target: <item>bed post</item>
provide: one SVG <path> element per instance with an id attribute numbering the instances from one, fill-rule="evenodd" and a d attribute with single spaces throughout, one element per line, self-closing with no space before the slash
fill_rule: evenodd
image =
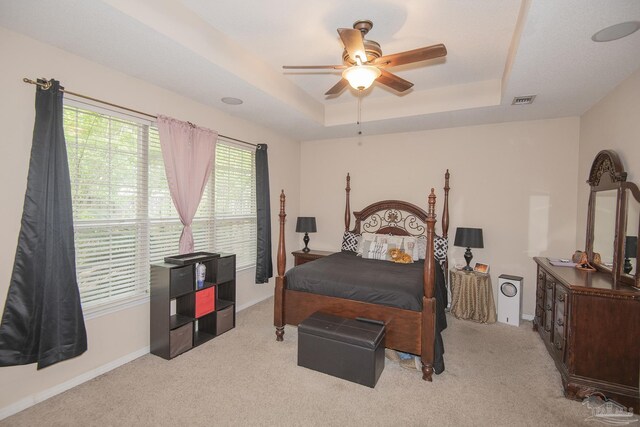
<path id="1" fill-rule="evenodd" d="M 286 197 L 283 189 L 280 196 L 279 229 L 279 236 L 277 256 L 277 274 L 274 295 L 275 300 L 274 309 L 274 325 L 276 328 L 276 341 L 283 341 L 284 331 L 284 276 L 286 264 L 285 235 L 284 227 L 286 214 L 285 211 L 285 201 Z"/>
<path id="2" fill-rule="evenodd" d="M 423 284 L 423 296 L 421 350 L 421 358 L 422 364 L 423 380 L 432 381 L 434 357 L 435 331 L 435 306 L 436 302 L 434 297 L 435 275 L 434 242 L 434 233 L 436 220 L 435 209 L 436 196 L 433 187 L 428 197 L 428 212 L 426 221 L 427 227 L 426 235 L 427 239 L 427 248 L 424 265 Z"/>
<path id="3" fill-rule="evenodd" d="M 346 194 L 345 217 L 344 216 L 345 222 L 345 231 L 349 231 L 350 229 L 350 220 L 351 216 L 350 205 L 350 177 L 349 173 L 347 173 L 346 182 L 346 186 L 345 190 Z"/>
<path id="4" fill-rule="evenodd" d="M 445 175 L 444 198 L 444 202 L 442 218 L 441 222 L 442 232 L 442 236 L 446 241 L 448 237 L 449 219 L 449 201 L 448 203 L 449 196 L 449 192 L 450 188 L 449 183 L 450 174 L 447 168 Z M 445 282 L 447 282 L 448 270 L 448 252 L 445 258 L 444 270 Z"/>
<path id="5" fill-rule="evenodd" d="M 444 198 L 444 202 L 442 218 L 441 222 L 442 232 L 442 237 L 446 239 L 448 237 L 449 219 L 449 205 L 448 201 L 450 188 L 449 183 L 450 174 L 447 168 L 445 175 Z"/>

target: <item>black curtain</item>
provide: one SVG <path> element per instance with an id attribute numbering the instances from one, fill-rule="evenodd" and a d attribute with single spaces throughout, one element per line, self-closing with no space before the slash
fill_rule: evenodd
<path id="1" fill-rule="evenodd" d="M 255 282 L 260 284 L 267 283 L 273 275 L 271 244 L 270 194 L 269 187 L 267 144 L 259 144 L 256 149 L 256 192 L 257 214 L 257 246 L 256 275 Z"/>
<path id="2" fill-rule="evenodd" d="M 37 85 L 36 94 L 36 113 L 26 193 L 17 248 L 10 285 L 0 328 L 0 366 L 24 365 L 37 362 L 39 369 L 82 354 L 87 348 L 87 339 L 76 276 L 71 193 L 68 163 L 63 128 L 63 97 L 58 81 L 51 80 L 51 87 L 46 90 Z"/>

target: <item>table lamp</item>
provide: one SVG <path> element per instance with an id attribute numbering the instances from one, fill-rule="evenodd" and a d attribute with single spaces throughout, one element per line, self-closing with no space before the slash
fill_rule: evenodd
<path id="1" fill-rule="evenodd" d="M 310 240 L 308 233 L 317 231 L 316 226 L 316 221 L 315 217 L 297 217 L 296 232 L 304 232 L 305 234 L 303 240 L 305 246 L 302 252 L 309 252 L 308 244 Z"/>
<path id="2" fill-rule="evenodd" d="M 628 274 L 632 271 L 633 267 L 632 263 L 630 262 L 630 258 L 637 258 L 637 236 L 625 236 L 625 259 L 623 267 L 624 274 Z"/>
<path id="3" fill-rule="evenodd" d="M 471 228 L 457 227 L 455 236 L 454 246 L 462 247 L 466 247 L 466 251 L 464 255 L 467 265 L 462 269 L 466 271 L 472 271 L 473 269 L 470 265 L 473 256 L 470 248 L 483 248 L 483 238 L 482 229 L 478 228 Z"/>

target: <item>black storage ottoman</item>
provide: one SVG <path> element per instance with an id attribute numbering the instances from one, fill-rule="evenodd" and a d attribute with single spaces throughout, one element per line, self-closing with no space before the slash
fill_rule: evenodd
<path id="1" fill-rule="evenodd" d="M 317 311 L 298 325 L 298 365 L 373 388 L 376 384 L 384 368 L 385 359 L 384 350 L 385 327 L 382 322 L 365 320 L 347 319 Z"/>

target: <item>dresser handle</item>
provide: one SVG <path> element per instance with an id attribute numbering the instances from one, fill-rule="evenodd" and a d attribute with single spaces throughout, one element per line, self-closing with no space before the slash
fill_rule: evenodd
<path id="1" fill-rule="evenodd" d="M 562 318 L 559 318 L 557 321 L 558 326 L 562 327 L 563 325 L 564 327 L 564 323 Z"/>
<path id="2" fill-rule="evenodd" d="M 558 300 L 561 302 L 564 302 L 565 300 L 565 294 L 562 294 L 558 296 Z"/>

